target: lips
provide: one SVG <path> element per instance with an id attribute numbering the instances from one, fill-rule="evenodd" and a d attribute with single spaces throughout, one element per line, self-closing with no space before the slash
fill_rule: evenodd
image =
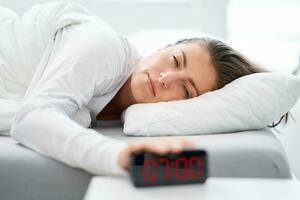
<path id="1" fill-rule="evenodd" d="M 148 85 L 150 90 L 154 96 L 156 96 L 155 93 L 154 85 L 149 73 L 147 73 L 148 77 Z"/>

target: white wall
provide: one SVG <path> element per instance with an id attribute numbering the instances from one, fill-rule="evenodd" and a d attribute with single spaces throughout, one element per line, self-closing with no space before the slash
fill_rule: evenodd
<path id="1" fill-rule="evenodd" d="M 75 2 L 79 2 L 109 22 L 115 29 L 124 34 L 129 34 L 136 31 L 147 28 L 148 29 L 158 28 L 163 29 L 186 28 L 193 29 L 211 34 L 223 39 L 226 39 L 226 9 L 228 0 L 153 0 L 155 1 L 147 0 L 72 0 Z M 9 7 L 14 10 L 19 14 L 21 14 L 35 3 L 40 3 L 48 1 L 46 0 L 0 0 L 0 5 L 3 6 Z"/>
<path id="2" fill-rule="evenodd" d="M 274 71 L 288 73 L 292 72 L 297 65 L 300 57 L 300 27 L 299 23 L 300 17 L 300 0 L 248 0 L 230 0 L 228 8 L 228 43 L 243 52 L 249 57 L 269 70 Z"/>

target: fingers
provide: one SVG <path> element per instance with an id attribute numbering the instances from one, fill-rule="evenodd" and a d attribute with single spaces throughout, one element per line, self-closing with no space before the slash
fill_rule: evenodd
<path id="1" fill-rule="evenodd" d="M 196 147 L 196 143 L 193 141 L 189 139 L 184 138 L 182 141 L 186 147 Z"/>
<path id="2" fill-rule="evenodd" d="M 196 146 L 194 142 L 188 139 L 182 138 L 184 139 L 176 140 L 176 141 L 171 143 L 172 147 L 173 148 L 169 150 L 174 153 L 178 153 L 182 151 L 186 148 L 195 148 L 195 146 Z"/>
<path id="3" fill-rule="evenodd" d="M 184 148 L 188 148 L 187 147 L 191 148 L 195 147 L 195 143 L 191 140 L 184 138 L 157 138 L 153 139 L 148 139 L 137 141 L 131 142 L 130 147 L 130 152 L 144 151 L 153 152 L 159 154 L 174 153 L 178 153 L 184 150 Z"/>
<path id="4" fill-rule="evenodd" d="M 169 148 L 167 143 L 163 141 L 153 140 L 144 140 L 142 141 L 136 141 L 131 143 L 130 147 L 130 151 L 133 152 L 143 151 L 154 152 L 159 154 L 163 154 L 167 152 Z"/>

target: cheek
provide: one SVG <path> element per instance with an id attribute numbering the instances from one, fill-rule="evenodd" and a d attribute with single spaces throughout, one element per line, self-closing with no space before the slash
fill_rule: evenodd
<path id="1" fill-rule="evenodd" d="M 156 58 L 152 55 L 153 56 L 150 56 L 146 58 L 145 58 L 141 61 L 138 63 L 139 71 L 143 71 L 144 70 L 156 68 L 158 65 L 157 59 L 154 59 Z"/>
<path id="2" fill-rule="evenodd" d="M 149 96 L 149 94 L 146 81 L 146 74 L 145 74 L 141 72 L 138 74 L 137 74 L 132 78 L 131 83 L 132 94 L 136 101 L 141 103 L 145 101 Z"/>
<path id="3" fill-rule="evenodd" d="M 165 90 L 162 92 L 162 96 L 161 98 L 165 101 L 181 100 L 185 98 L 182 95 L 182 91 L 180 87 L 181 86 L 174 86 L 171 88 L 169 88 Z"/>

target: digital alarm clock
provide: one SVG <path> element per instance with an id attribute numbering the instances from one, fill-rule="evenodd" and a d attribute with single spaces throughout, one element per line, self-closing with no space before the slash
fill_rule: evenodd
<path id="1" fill-rule="evenodd" d="M 157 186 L 170 185 L 187 184 L 204 183 L 208 176 L 208 169 L 207 154 L 205 150 L 193 149 L 187 149 L 179 153 L 171 153 L 163 155 L 160 155 L 153 153 L 146 152 L 132 153 L 130 159 L 129 173 L 134 186 L 138 187 Z"/>

